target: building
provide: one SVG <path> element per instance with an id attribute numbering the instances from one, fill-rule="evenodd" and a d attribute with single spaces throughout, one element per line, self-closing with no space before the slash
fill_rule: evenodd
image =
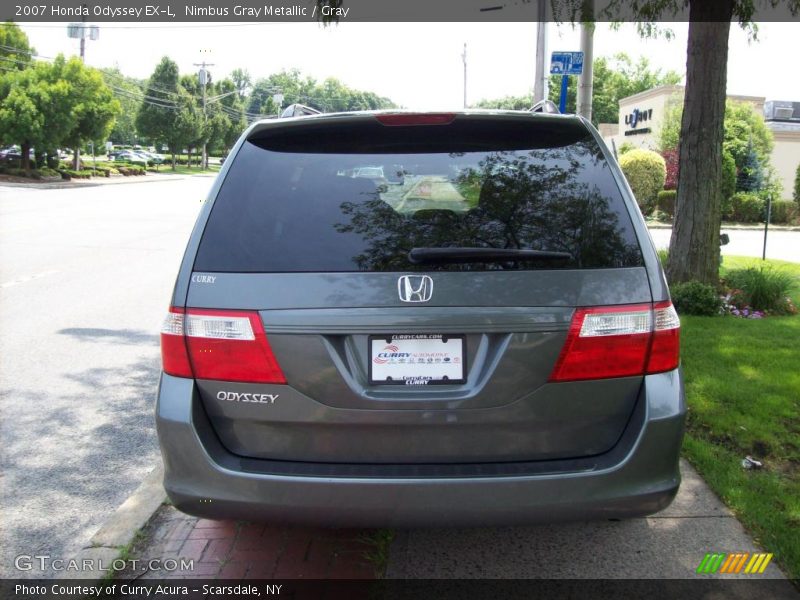
<path id="1" fill-rule="evenodd" d="M 599 131 L 609 146 L 619 147 L 626 142 L 636 147 L 657 150 L 660 130 L 665 116 L 671 106 L 683 104 L 684 87 L 678 84 L 658 87 L 621 99 L 619 105 L 619 119 L 617 124 L 599 124 Z M 765 115 L 766 126 L 772 130 L 774 138 L 774 147 L 771 156 L 771 163 L 783 185 L 783 197 L 788 199 L 792 197 L 796 170 L 800 161 L 800 102 L 767 101 L 764 97 L 729 95 L 727 99 L 752 104 L 756 111 Z"/>

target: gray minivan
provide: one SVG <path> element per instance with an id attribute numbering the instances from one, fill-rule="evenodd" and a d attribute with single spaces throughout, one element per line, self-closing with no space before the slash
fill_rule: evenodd
<path id="1" fill-rule="evenodd" d="M 686 408 L 679 360 L 679 323 L 654 246 L 624 176 L 594 127 L 581 117 L 520 112 L 467 111 L 456 113 L 359 112 L 269 120 L 251 125 L 232 150 L 199 216 L 184 256 L 161 337 L 163 365 L 156 410 L 167 494 L 179 510 L 208 518 L 271 519 L 359 526 L 490 524 L 636 516 L 657 512 L 669 504 L 680 485 L 678 462 Z"/>

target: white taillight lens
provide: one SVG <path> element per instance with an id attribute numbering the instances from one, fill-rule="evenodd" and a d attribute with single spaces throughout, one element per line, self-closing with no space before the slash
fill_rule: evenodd
<path id="1" fill-rule="evenodd" d="M 186 335 L 192 337 L 214 339 L 251 341 L 256 339 L 253 331 L 249 317 L 217 316 L 188 314 L 186 321 Z"/>
<path id="2" fill-rule="evenodd" d="M 579 337 L 588 337 L 650 333 L 652 326 L 651 311 L 648 306 L 646 310 L 638 311 L 611 313 L 590 313 L 585 316 Z"/>
<path id="3" fill-rule="evenodd" d="M 172 335 L 184 335 L 184 314 L 169 312 L 164 320 L 161 329 L 161 334 Z"/>
<path id="4" fill-rule="evenodd" d="M 654 311 L 655 315 L 655 325 L 654 329 L 657 331 L 664 330 L 676 329 L 680 327 L 680 321 L 677 313 L 671 302 L 666 306 L 662 305 L 658 305 Z"/>

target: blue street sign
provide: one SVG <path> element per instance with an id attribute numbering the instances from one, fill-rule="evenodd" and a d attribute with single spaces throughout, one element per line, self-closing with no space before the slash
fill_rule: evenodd
<path id="1" fill-rule="evenodd" d="M 581 75 L 583 70 L 584 52 L 552 52 L 551 59 L 550 74 L 561 75 Z"/>

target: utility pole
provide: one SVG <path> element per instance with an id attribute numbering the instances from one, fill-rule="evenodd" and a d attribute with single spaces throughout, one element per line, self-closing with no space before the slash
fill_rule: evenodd
<path id="1" fill-rule="evenodd" d="M 538 0 L 537 5 L 537 27 L 536 50 L 536 62 L 533 103 L 538 102 L 547 98 L 548 73 L 546 69 L 547 29 L 547 21 L 546 0 Z"/>
<path id="2" fill-rule="evenodd" d="M 463 65 L 463 108 L 467 109 L 467 45 L 465 41 L 462 55 Z"/>
<path id="3" fill-rule="evenodd" d="M 198 66 L 201 67 L 198 73 L 199 80 L 202 90 L 202 103 L 204 122 L 204 128 L 207 124 L 207 100 L 206 89 L 209 78 L 209 74 L 205 67 L 216 66 L 212 63 L 207 63 L 204 61 L 201 63 L 194 63 L 194 66 Z M 201 163 L 204 170 L 208 168 L 207 144 L 204 137 L 204 141 L 202 147 L 202 156 Z"/>
<path id="4" fill-rule="evenodd" d="M 86 4 L 82 4 L 83 9 L 80 23 L 70 23 L 67 28 L 69 38 L 79 38 L 80 50 L 79 49 L 81 62 L 85 62 L 85 49 L 87 36 L 92 40 L 97 40 L 99 37 L 99 30 L 96 25 L 86 26 L 86 16 L 84 12 L 86 8 Z M 73 148 L 73 169 L 78 170 L 80 166 L 80 148 Z"/>
<path id="5" fill-rule="evenodd" d="M 594 17 L 594 0 L 584 0 L 582 5 L 581 26 L 581 50 L 584 54 L 583 71 L 578 80 L 577 103 L 577 113 L 591 122 L 592 116 L 593 82 L 593 38 L 595 26 Z"/>

